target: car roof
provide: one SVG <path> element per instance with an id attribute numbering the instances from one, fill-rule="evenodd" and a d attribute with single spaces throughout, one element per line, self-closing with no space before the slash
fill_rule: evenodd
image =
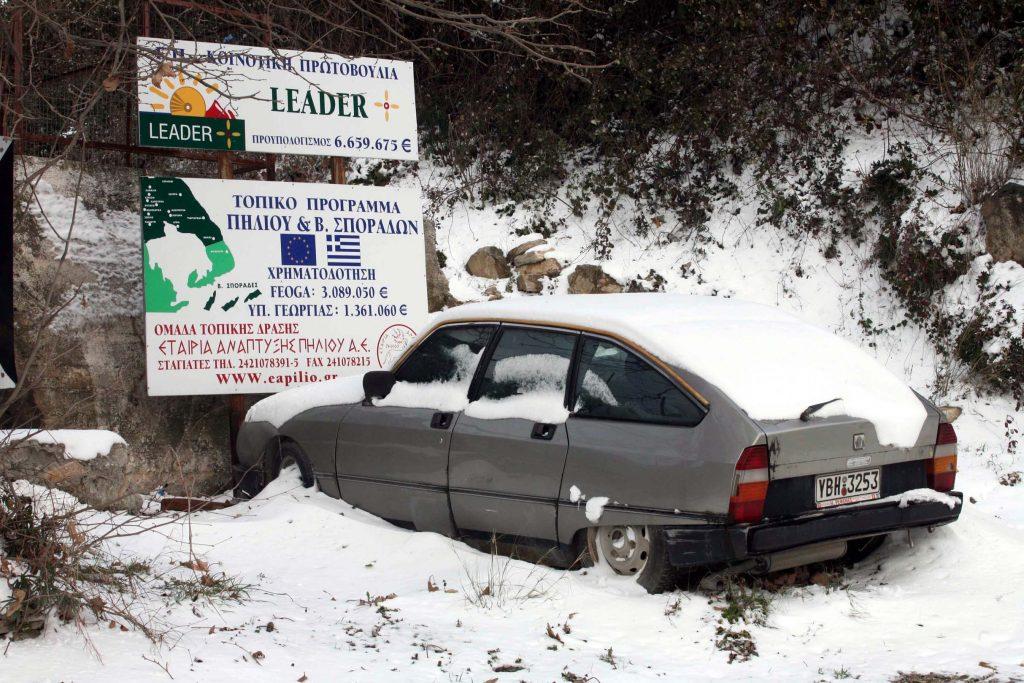
<path id="1" fill-rule="evenodd" d="M 430 326 L 452 322 L 495 321 L 553 325 L 611 335 L 640 348 L 669 365 L 692 374 L 715 386 L 756 420 L 796 419 L 807 406 L 836 398 L 844 399 L 826 409 L 829 414 L 845 414 L 871 420 L 879 431 L 879 441 L 908 447 L 914 444 L 928 414 L 912 389 L 856 345 L 775 307 L 724 297 L 695 296 L 671 293 L 626 294 L 515 296 L 496 301 L 464 304 L 434 315 Z"/>

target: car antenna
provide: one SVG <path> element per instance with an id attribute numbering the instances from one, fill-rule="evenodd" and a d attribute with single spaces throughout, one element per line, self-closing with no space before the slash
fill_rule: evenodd
<path id="1" fill-rule="evenodd" d="M 841 400 L 841 398 L 835 398 L 824 402 L 815 404 L 809 406 L 800 414 L 799 419 L 805 422 L 809 421 L 812 415 L 827 405 Z"/>

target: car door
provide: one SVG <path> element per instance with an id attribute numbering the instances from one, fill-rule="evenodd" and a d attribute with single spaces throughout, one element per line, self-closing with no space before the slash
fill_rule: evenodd
<path id="1" fill-rule="evenodd" d="M 474 388 L 471 401 L 456 423 L 449 460 L 449 481 L 451 505 L 455 524 L 461 530 L 549 540 L 557 540 L 556 505 L 561 477 L 569 444 L 564 423 L 567 416 L 564 397 L 578 333 L 503 324 L 500 335 Z"/>
<path id="2" fill-rule="evenodd" d="M 373 403 L 365 402 L 350 409 L 339 429 L 335 455 L 337 478 L 343 499 L 355 506 L 394 522 L 409 523 L 417 529 L 453 534 L 447 491 L 447 475 L 450 438 L 458 412 L 436 403 L 437 396 L 458 397 L 464 403 L 478 361 L 496 329 L 497 325 L 450 325 L 438 329 L 414 349 L 395 371 L 396 384 L 389 396 Z"/>
<path id="3" fill-rule="evenodd" d="M 705 498 L 701 494 L 708 481 L 717 481 L 718 472 L 701 457 L 705 449 L 717 446 L 708 440 L 701 426 L 707 411 L 658 367 L 617 341 L 586 334 L 581 341 L 572 394 L 573 411 L 566 424 L 570 447 L 561 487 L 558 518 L 560 542 L 569 543 L 577 531 L 587 526 L 629 524 L 684 524 L 703 520 L 704 515 L 690 514 L 699 509 Z M 589 500 L 607 498 L 604 506 L 585 506 Z"/>

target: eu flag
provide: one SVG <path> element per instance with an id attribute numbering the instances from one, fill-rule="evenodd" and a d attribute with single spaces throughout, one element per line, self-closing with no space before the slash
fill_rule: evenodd
<path id="1" fill-rule="evenodd" d="M 316 266 L 316 260 L 315 235 L 281 234 L 281 264 L 287 266 Z"/>

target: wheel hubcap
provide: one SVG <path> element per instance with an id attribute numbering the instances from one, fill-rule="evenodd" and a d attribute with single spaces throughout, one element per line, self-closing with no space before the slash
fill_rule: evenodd
<path id="1" fill-rule="evenodd" d="M 596 545 L 600 555 L 616 573 L 624 575 L 635 575 L 640 573 L 646 565 L 650 551 L 650 541 L 647 526 L 611 526 L 596 529 L 595 536 Z"/>

